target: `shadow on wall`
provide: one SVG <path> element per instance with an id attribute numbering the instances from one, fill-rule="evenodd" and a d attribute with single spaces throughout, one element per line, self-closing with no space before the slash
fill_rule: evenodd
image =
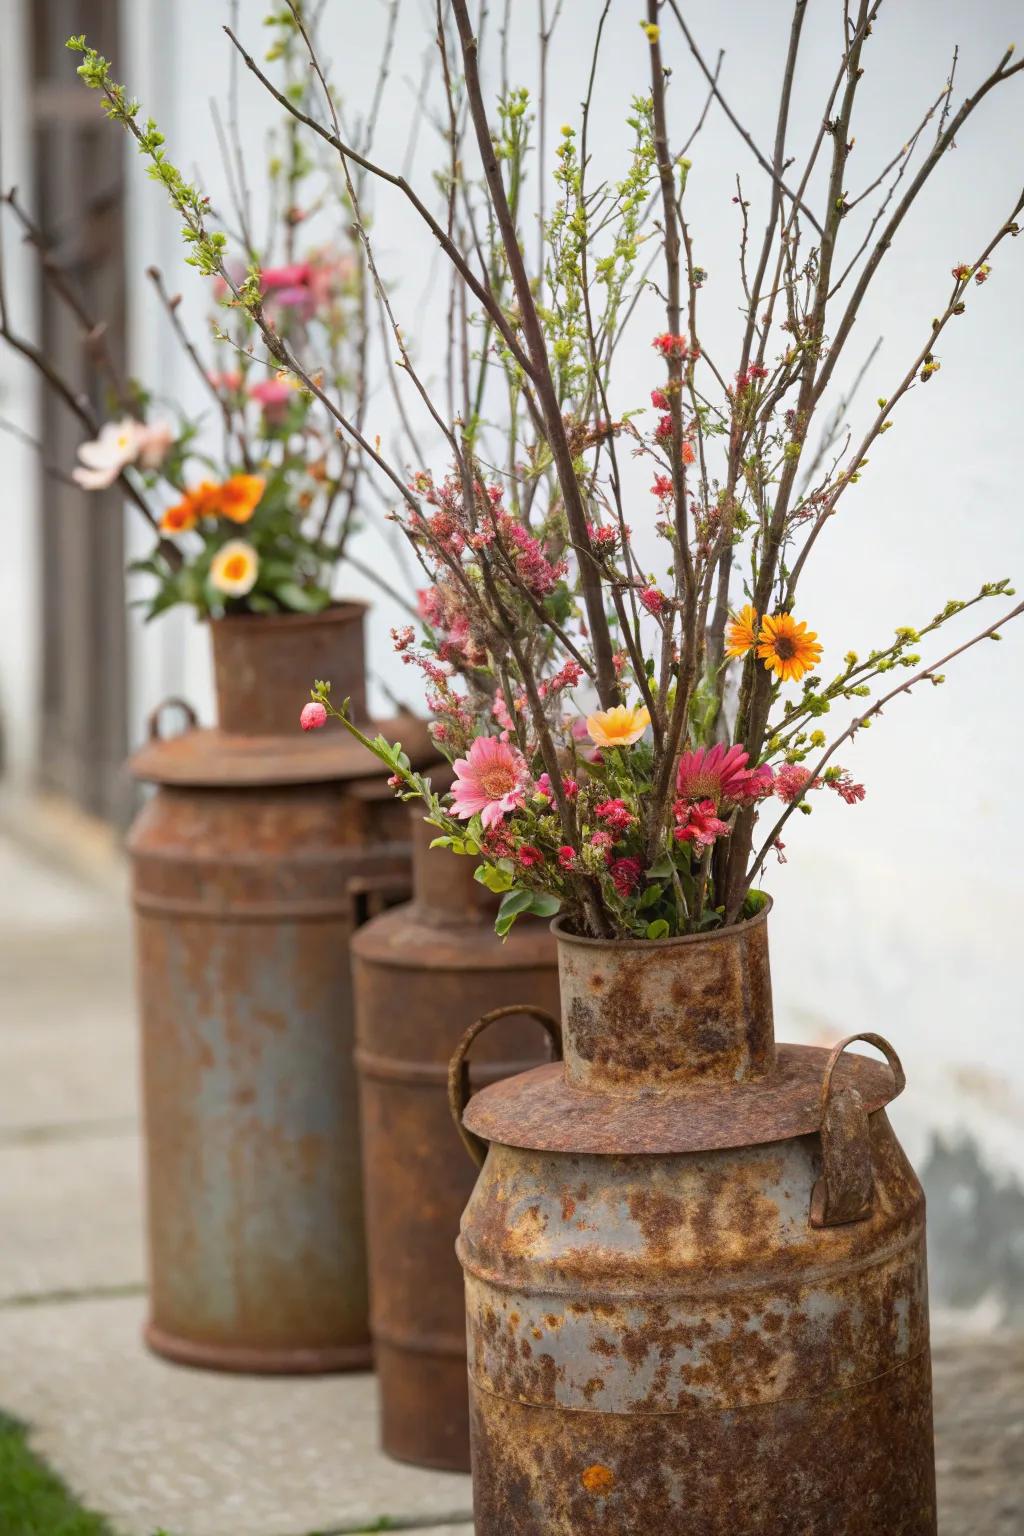
<path id="1" fill-rule="evenodd" d="M 928 1205 L 930 1287 L 934 1304 L 947 1308 L 976 1310 L 992 1325 L 1024 1326 L 1024 1188 L 1014 1177 L 999 1179 L 985 1166 L 974 1138 L 964 1137 L 950 1143 L 934 1136 L 921 1174 Z"/>

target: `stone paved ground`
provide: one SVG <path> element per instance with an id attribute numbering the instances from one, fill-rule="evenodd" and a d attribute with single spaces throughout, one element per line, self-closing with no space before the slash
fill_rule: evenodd
<path id="1" fill-rule="evenodd" d="M 85 884 L 0 836 L 0 1408 L 30 1424 L 33 1444 L 87 1504 L 107 1514 L 124 1536 L 148 1536 L 159 1525 L 179 1536 L 303 1536 L 312 1531 L 357 1532 L 383 1518 L 428 1536 L 470 1536 L 468 1479 L 397 1466 L 376 1451 L 374 1378 L 365 1375 L 304 1380 L 241 1378 L 184 1370 L 151 1357 L 138 1342 L 145 1305 L 129 935 L 122 890 Z M 941 1335 L 936 1350 L 936 1405 L 943 1536 L 1020 1536 L 1024 1529 L 1024 1336 L 958 1338 Z"/>

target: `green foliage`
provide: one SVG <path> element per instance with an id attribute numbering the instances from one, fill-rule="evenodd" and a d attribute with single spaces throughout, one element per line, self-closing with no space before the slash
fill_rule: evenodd
<path id="1" fill-rule="evenodd" d="M 115 1536 L 106 1520 L 82 1507 L 53 1472 L 28 1449 L 26 1430 L 14 1420 L 0 1414 L 0 1530 L 10 1536 Z"/>

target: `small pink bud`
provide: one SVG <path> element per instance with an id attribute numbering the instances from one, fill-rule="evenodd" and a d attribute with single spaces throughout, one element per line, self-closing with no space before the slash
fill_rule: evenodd
<path id="1" fill-rule="evenodd" d="M 300 725 L 304 731 L 319 729 L 327 723 L 327 711 L 325 705 L 318 701 L 310 701 L 303 707 L 300 717 Z"/>

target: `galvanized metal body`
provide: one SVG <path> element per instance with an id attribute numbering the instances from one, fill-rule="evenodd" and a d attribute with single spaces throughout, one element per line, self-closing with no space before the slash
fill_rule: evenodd
<path id="1" fill-rule="evenodd" d="M 183 1362 L 230 1370 L 280 1372 L 332 1370 L 367 1365 L 370 1357 L 349 945 L 359 908 L 409 893 L 407 819 L 380 778 L 366 778 L 366 754 L 340 732 L 315 745 L 297 729 L 297 713 L 313 673 L 296 660 L 291 737 L 238 737 L 221 730 L 192 730 L 170 740 L 153 739 L 132 761 L 136 775 L 159 784 L 131 831 L 146 1144 L 151 1311 L 145 1337 L 156 1351 Z M 405 721 L 384 724 L 423 762 L 430 751 L 424 727 Z"/>
<path id="2" fill-rule="evenodd" d="M 554 1011 L 559 1006 L 555 941 L 545 925 L 518 923 L 504 945 L 493 932 L 495 901 L 473 878 L 474 861 L 427 847 L 435 832 L 413 813 L 414 900 L 381 915 L 359 930 L 352 944 L 367 1229 L 372 1301 L 372 1329 L 379 1382 L 383 1449 L 398 1459 L 436 1468 L 469 1471 L 469 1437 L 463 1285 L 453 1245 L 474 1178 L 446 1109 L 447 1061 L 464 1030 L 481 1012 L 527 997 Z M 473 1072 L 477 1085 L 495 1081 L 546 1059 L 545 1037 L 532 1019 L 509 1017 L 489 1037 Z"/>
<path id="3" fill-rule="evenodd" d="M 763 916 L 742 931 L 645 948 L 642 986 L 631 945 L 621 951 L 638 1010 L 628 1032 L 628 987 L 620 976 L 601 1048 L 600 999 L 613 979 L 616 948 L 560 936 L 566 1063 L 478 1094 L 465 1113 L 465 1126 L 492 1143 L 458 1240 L 467 1291 L 476 1536 L 936 1536 L 923 1194 L 883 1112 L 903 1078 L 862 1056 L 791 1047 L 749 1052 L 751 1007 L 764 1019 L 767 954 Z M 751 975 L 734 996 L 733 1033 L 722 1005 L 742 949 L 753 946 Z M 680 1017 L 675 1045 L 663 1001 L 670 995 Z M 603 1086 L 581 1087 L 600 1057 Z M 695 1041 L 691 1071 L 678 1039 Z M 709 1030 L 720 1038 L 719 1072 Z"/>

